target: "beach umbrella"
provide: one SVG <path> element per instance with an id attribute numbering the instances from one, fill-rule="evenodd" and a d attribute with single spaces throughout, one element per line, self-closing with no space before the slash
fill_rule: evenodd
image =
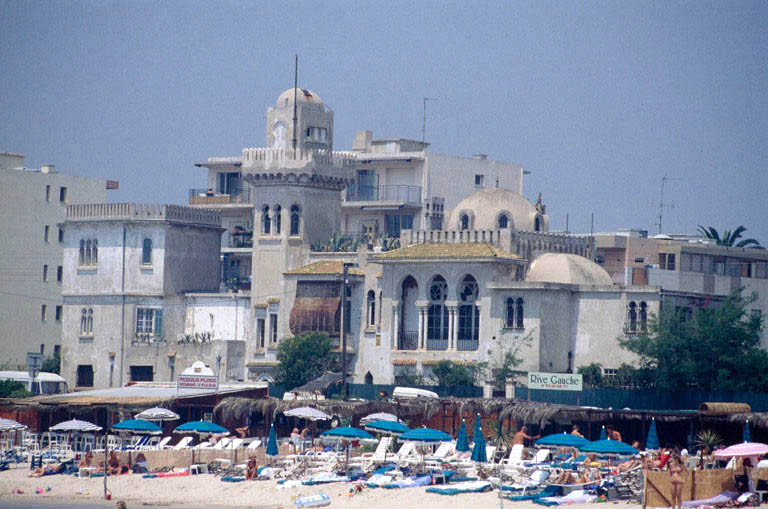
<path id="1" fill-rule="evenodd" d="M 657 433 L 655 418 L 652 418 L 651 424 L 648 433 L 646 443 L 646 450 L 658 450 L 660 446 Z"/>
<path id="2" fill-rule="evenodd" d="M 187 432 L 192 432 L 200 434 L 221 434 L 228 435 L 229 433 L 227 429 L 214 423 L 203 421 L 190 421 L 175 428 L 174 432 L 182 433 Z"/>
<path id="3" fill-rule="evenodd" d="M 267 456 L 277 456 L 279 453 L 277 442 L 276 433 L 274 428 L 274 424 L 271 424 L 270 430 L 269 434 L 266 448 L 266 452 Z"/>
<path id="4" fill-rule="evenodd" d="M 746 442 L 751 442 L 751 437 L 749 424 L 749 420 L 746 420 L 744 427 L 743 436 L 743 442 L 748 443 Z"/>
<path id="5" fill-rule="evenodd" d="M 85 421 L 74 419 L 73 420 L 65 421 L 57 424 L 49 428 L 50 431 L 84 432 L 92 432 L 99 431 L 103 428 L 92 423 Z"/>
<path id="6" fill-rule="evenodd" d="M 442 431 L 430 428 L 417 428 L 400 435 L 399 440 L 403 442 L 413 442 L 423 447 L 427 445 L 433 445 L 442 442 L 454 440 L 450 435 Z M 422 463 L 424 460 L 424 454 L 422 451 Z"/>
<path id="7" fill-rule="evenodd" d="M 396 416 L 392 414 L 388 413 L 381 412 L 377 413 L 370 414 L 360 419 L 360 424 L 363 425 L 373 422 L 378 421 L 392 421 L 402 423 L 404 422 Z"/>
<path id="8" fill-rule="evenodd" d="M 10 419 L 0 418 L 0 431 L 16 431 L 23 430 L 28 427 L 14 420 Z"/>
<path id="9" fill-rule="evenodd" d="M 486 442 L 482 430 L 482 426 L 476 429 L 474 440 L 474 444 L 472 452 L 471 459 L 476 462 L 487 462 Z"/>
<path id="10" fill-rule="evenodd" d="M 465 419 L 463 419 L 457 436 L 456 451 L 461 452 L 466 452 L 470 450 L 467 434 Z"/>
<path id="11" fill-rule="evenodd" d="M 150 408 L 139 413 L 134 416 L 135 419 L 140 419 L 148 421 L 168 421 L 177 420 L 181 417 L 174 412 L 166 408 L 158 407 Z"/>
<path id="12" fill-rule="evenodd" d="M 604 424 L 601 429 L 599 440 L 605 440 L 607 439 L 607 435 L 606 430 Z"/>
<path id="13" fill-rule="evenodd" d="M 714 452 L 714 457 L 718 459 L 722 459 L 734 457 L 758 457 L 767 453 L 768 453 L 768 445 L 762 443 L 747 442 L 743 443 L 737 444 Z"/>
<path id="14" fill-rule="evenodd" d="M 579 447 L 582 452 L 589 452 L 601 454 L 626 455 L 633 455 L 638 453 L 638 450 L 630 445 L 619 441 L 605 439 L 589 443 Z"/>
<path id="15" fill-rule="evenodd" d="M 321 434 L 321 437 L 329 439 L 340 440 L 346 440 L 353 441 L 351 440 L 371 439 L 374 437 L 367 432 L 353 427 L 337 427 L 325 432 Z M 348 442 L 346 449 L 346 457 L 345 468 L 348 466 L 351 442 Z"/>
<path id="16" fill-rule="evenodd" d="M 365 425 L 366 430 L 394 436 L 398 436 L 406 432 L 411 431 L 409 427 L 396 421 L 388 420 L 377 420 L 379 421 L 370 422 Z"/>
<path id="17" fill-rule="evenodd" d="M 587 439 L 580 436 L 567 433 L 559 433 L 548 435 L 537 440 L 535 443 L 540 446 L 546 446 L 579 447 L 591 443 Z"/>
<path id="18" fill-rule="evenodd" d="M 126 431 L 137 433 L 159 434 L 162 430 L 159 426 L 149 421 L 136 419 L 130 419 L 119 422 L 111 427 L 113 430 Z"/>
<path id="19" fill-rule="evenodd" d="M 283 415 L 294 417 L 310 420 L 310 421 L 329 420 L 330 416 L 323 412 L 314 408 L 308 407 L 300 407 L 285 411 Z"/>

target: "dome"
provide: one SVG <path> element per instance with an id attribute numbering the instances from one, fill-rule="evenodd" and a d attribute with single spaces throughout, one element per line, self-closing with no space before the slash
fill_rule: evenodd
<path id="1" fill-rule="evenodd" d="M 462 229 L 461 219 L 463 214 L 467 214 L 469 218 L 469 229 L 479 230 L 500 229 L 499 221 L 502 216 L 506 217 L 512 227 L 518 230 L 535 231 L 537 210 L 530 202 L 521 195 L 513 191 L 500 188 L 492 188 L 475 192 L 461 201 L 453 210 L 447 228 L 454 229 Z M 537 231 L 548 231 L 548 218 L 545 214 L 540 216 L 540 227 Z"/>
<path id="2" fill-rule="evenodd" d="M 558 253 L 544 253 L 535 258 L 529 267 L 526 281 L 535 282 L 545 282 L 584 285 L 614 285 L 611 277 L 604 269 L 594 262 L 584 257 L 572 254 Z"/>
<path id="3" fill-rule="evenodd" d="M 299 104 L 303 103 L 317 105 L 322 105 L 323 102 L 320 96 L 309 90 L 300 88 L 296 90 L 296 99 Z M 287 105 L 293 105 L 294 89 L 292 88 L 281 93 L 276 102 L 276 107 L 281 108 Z"/>

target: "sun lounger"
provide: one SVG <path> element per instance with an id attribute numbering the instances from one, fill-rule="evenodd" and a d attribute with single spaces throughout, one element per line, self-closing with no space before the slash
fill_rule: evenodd
<path id="1" fill-rule="evenodd" d="M 550 477 L 551 473 L 550 471 L 541 469 L 533 472 L 528 478 L 521 482 L 502 486 L 502 491 L 523 491 L 535 489 L 539 487 Z"/>
<path id="2" fill-rule="evenodd" d="M 597 497 L 596 495 L 592 495 L 583 490 L 578 490 L 561 497 L 545 497 L 532 499 L 532 502 L 539 505 L 551 506 L 558 505 L 568 505 L 578 503 L 592 503 Z"/>
<path id="3" fill-rule="evenodd" d="M 455 495 L 463 493 L 473 493 L 486 491 L 491 489 L 491 483 L 486 481 L 470 481 L 466 482 L 460 482 L 442 486 L 432 486 L 427 488 L 426 492 L 431 493 L 435 493 L 443 495 Z"/>
<path id="4" fill-rule="evenodd" d="M 430 485 L 432 481 L 432 475 L 426 475 L 424 476 L 411 476 L 402 480 L 380 486 L 383 488 L 392 489 L 418 487 Z"/>
<path id="5" fill-rule="evenodd" d="M 247 445 L 246 449 L 250 451 L 254 451 L 255 450 L 261 445 L 262 441 L 259 439 L 254 439 Z"/>
<path id="6" fill-rule="evenodd" d="M 719 494 L 715 496 L 708 499 L 696 500 L 682 502 L 682 507 L 698 507 L 704 505 L 726 504 L 739 498 L 740 494 L 736 492 L 728 491 L 724 491 Z"/>
<path id="7" fill-rule="evenodd" d="M 378 462 L 383 462 L 385 459 L 385 455 L 389 457 L 395 456 L 392 454 L 387 454 L 394 437 L 384 436 L 380 440 L 375 451 L 372 453 L 364 453 L 357 458 L 355 462 L 358 463 L 362 462 L 368 465 Z"/>
<path id="8" fill-rule="evenodd" d="M 536 500 L 534 499 L 553 497 L 562 494 L 562 491 L 561 487 L 554 485 L 547 485 L 539 492 L 535 494 L 524 495 L 512 495 L 505 497 L 511 501 L 521 501 Z"/>
<path id="9" fill-rule="evenodd" d="M 175 450 L 182 450 L 188 448 L 189 448 L 189 444 L 193 441 L 193 437 L 183 437 L 175 446 L 171 446 L 170 449 Z"/>

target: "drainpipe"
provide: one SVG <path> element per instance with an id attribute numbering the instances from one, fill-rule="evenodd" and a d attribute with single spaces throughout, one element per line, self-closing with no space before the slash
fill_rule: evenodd
<path id="1" fill-rule="evenodd" d="M 122 234 L 122 254 L 121 277 L 121 297 L 122 301 L 121 308 L 121 335 L 120 358 L 120 362 L 119 366 L 120 372 L 119 377 L 119 381 L 121 388 L 123 385 L 123 370 L 125 347 L 125 306 L 126 302 L 125 289 L 125 273 L 126 251 L 126 227 L 124 223 Z"/>

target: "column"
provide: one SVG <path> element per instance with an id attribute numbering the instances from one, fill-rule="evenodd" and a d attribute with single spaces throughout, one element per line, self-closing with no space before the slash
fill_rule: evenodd
<path id="1" fill-rule="evenodd" d="M 451 326 L 451 336 L 450 341 L 453 350 L 457 350 L 458 328 L 458 306 L 451 308 L 450 324 Z"/>
<path id="2" fill-rule="evenodd" d="M 456 321 L 457 306 L 448 306 L 449 318 L 448 341 L 448 350 L 456 350 Z"/>
<path id="3" fill-rule="evenodd" d="M 398 302 L 393 302 L 392 307 L 392 328 L 392 335 L 391 333 L 393 344 L 391 345 L 391 349 L 399 349 L 400 313 L 400 307 Z"/>
<path id="4" fill-rule="evenodd" d="M 426 326 L 425 328 L 426 320 L 426 308 L 423 306 L 417 306 L 418 314 L 418 341 L 417 348 L 421 350 L 426 349 Z"/>

